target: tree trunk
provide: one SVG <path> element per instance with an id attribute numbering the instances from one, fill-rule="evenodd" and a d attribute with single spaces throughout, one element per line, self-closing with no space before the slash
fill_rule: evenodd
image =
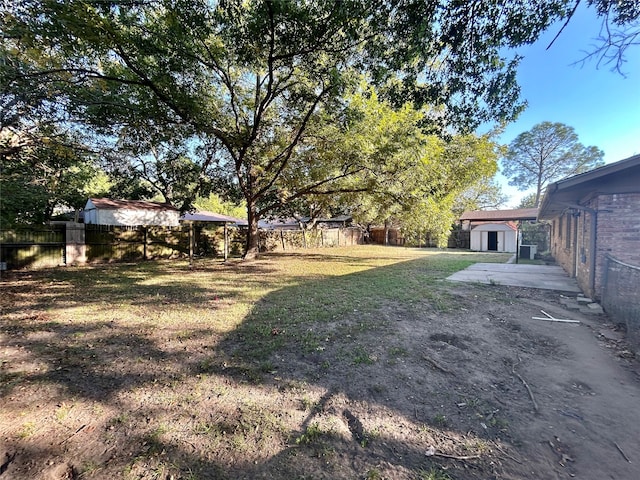
<path id="1" fill-rule="evenodd" d="M 539 208 L 540 204 L 541 197 L 542 191 L 542 179 L 540 174 L 538 175 L 536 192 L 535 203 L 535 208 Z"/>
<path id="2" fill-rule="evenodd" d="M 259 232 L 258 221 L 259 219 L 257 215 L 255 203 L 248 203 L 247 207 L 248 219 L 248 227 L 247 232 L 245 253 L 243 259 L 248 260 L 257 258 L 259 254 Z"/>

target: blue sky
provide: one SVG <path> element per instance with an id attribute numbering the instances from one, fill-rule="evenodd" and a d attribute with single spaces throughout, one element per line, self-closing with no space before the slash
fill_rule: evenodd
<path id="1" fill-rule="evenodd" d="M 520 133 L 530 130 L 534 125 L 543 121 L 560 122 L 574 127 L 581 143 L 588 146 L 596 146 L 604 151 L 606 164 L 640 153 L 640 46 L 633 47 L 627 51 L 626 62 L 622 70 L 626 77 L 611 71 L 611 65 L 598 65 L 595 60 L 574 64 L 584 58 L 587 51 L 593 51 L 600 29 L 601 20 L 597 18 L 594 9 L 580 8 L 573 19 L 550 48 L 545 50 L 562 25 L 554 25 L 533 45 L 516 50 L 523 57 L 518 72 L 518 80 L 522 90 L 522 97 L 528 101 L 528 106 L 515 123 L 509 125 L 499 139 L 502 143 L 508 144 Z M 499 174 L 504 193 L 511 197 L 507 207 L 515 208 L 525 193 L 507 185 L 507 180 Z"/>

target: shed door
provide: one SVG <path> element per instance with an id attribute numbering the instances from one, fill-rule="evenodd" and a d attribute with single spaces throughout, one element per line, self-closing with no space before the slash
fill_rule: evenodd
<path id="1" fill-rule="evenodd" d="M 493 231 L 489 231 L 488 234 L 488 243 L 487 250 L 490 251 L 497 251 L 498 249 L 498 232 Z"/>

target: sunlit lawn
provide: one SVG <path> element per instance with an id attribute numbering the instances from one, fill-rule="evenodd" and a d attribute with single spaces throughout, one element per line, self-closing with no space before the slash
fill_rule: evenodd
<path id="1" fill-rule="evenodd" d="M 11 272 L 2 279 L 0 352 L 2 364 L 0 393 L 6 406 L 0 414 L 1 436 L 31 449 L 34 459 L 45 461 L 61 449 L 70 449 L 69 437 L 78 442 L 80 470 L 89 477 L 94 470 L 119 467 L 131 478 L 159 478 L 160 473 L 186 471 L 209 456 L 214 465 L 232 465 L 240 451 L 250 462 L 269 457 L 291 442 L 290 436 L 301 420 L 294 415 L 286 421 L 281 418 L 283 408 L 289 413 L 293 407 L 282 405 L 282 389 L 259 388 L 265 375 L 275 375 L 274 355 L 289 355 L 289 359 L 320 351 L 333 342 L 337 358 L 324 359 L 321 366 L 335 361 L 341 367 L 372 362 L 366 347 L 355 342 L 358 333 L 385 328 L 374 313 L 388 305 L 409 305 L 427 300 L 429 307 L 445 312 L 457 308 L 445 277 L 475 262 L 506 262 L 509 254 L 479 254 L 445 250 L 363 246 L 270 254 L 250 262 L 201 259 L 191 266 L 186 260 L 102 265 L 31 272 Z M 96 451 L 91 450 L 74 431 L 91 424 Z M 161 456 L 161 451 L 182 449 L 186 441 L 196 453 L 181 453 L 170 462 Z M 118 463 L 111 463 L 94 452 L 109 452 L 109 445 L 118 445 Z M 299 387 L 305 398 L 320 394 L 307 387 Z M 212 473 L 199 465 L 205 479 Z M 211 408 L 220 421 L 212 424 Z"/>
<path id="2" fill-rule="evenodd" d="M 198 260 L 191 268 L 187 261 L 146 262 L 137 264 L 115 264 L 52 270 L 27 274 L 24 283 L 41 287 L 36 302 L 52 315 L 59 315 L 68 321 L 85 322 L 113 321 L 152 324 L 159 328 L 200 325 L 225 331 L 232 329 L 245 319 L 260 299 L 279 290 L 278 305 L 269 306 L 273 310 L 290 308 L 292 304 L 304 303 L 305 308 L 320 307 L 328 314 L 339 313 L 356 302 L 370 308 L 389 298 L 406 301 L 421 295 L 432 295 L 436 284 L 447 276 L 476 262 L 505 262 L 509 254 L 477 254 L 461 251 L 364 246 L 300 251 L 295 253 L 266 255 L 251 263 L 233 259 L 226 264 L 214 259 Z M 29 291 L 22 299 L 27 303 L 34 301 Z M 391 267 L 378 272 L 377 267 Z M 19 292 L 16 301 L 22 302 Z M 360 272 L 369 272 L 356 276 Z"/>
<path id="3" fill-rule="evenodd" d="M 309 326 L 321 324 L 357 311 L 366 318 L 382 306 L 391 303 L 410 304 L 427 300 L 443 312 L 455 307 L 448 295 L 447 276 L 476 262 L 506 262 L 509 254 L 476 254 L 465 251 L 363 246 L 358 247 L 323 249 L 264 255 L 258 260 L 247 262 L 233 260 L 226 263 L 213 259 L 202 259 L 191 265 L 185 260 L 101 265 L 34 272 L 18 272 L 9 295 L 3 298 L 4 316 L 16 329 L 21 322 L 46 319 L 52 324 L 71 327 L 81 342 L 99 339 L 104 333 L 102 327 L 122 327 L 139 335 L 163 335 L 169 339 L 193 337 L 195 331 L 206 331 L 208 335 L 223 335 L 239 331 L 250 357 L 257 361 L 265 361 L 272 352 L 303 335 L 308 346 L 317 342 L 309 336 Z M 274 339 L 273 332 L 287 332 Z"/>

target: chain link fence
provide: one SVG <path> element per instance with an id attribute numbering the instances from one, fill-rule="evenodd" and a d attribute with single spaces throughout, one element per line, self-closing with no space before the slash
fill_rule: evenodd
<path id="1" fill-rule="evenodd" d="M 602 297 L 602 305 L 614 322 L 626 327 L 628 341 L 636 351 L 640 354 L 640 266 L 636 266 L 625 263 L 607 254 L 605 273 L 603 280 Z"/>

